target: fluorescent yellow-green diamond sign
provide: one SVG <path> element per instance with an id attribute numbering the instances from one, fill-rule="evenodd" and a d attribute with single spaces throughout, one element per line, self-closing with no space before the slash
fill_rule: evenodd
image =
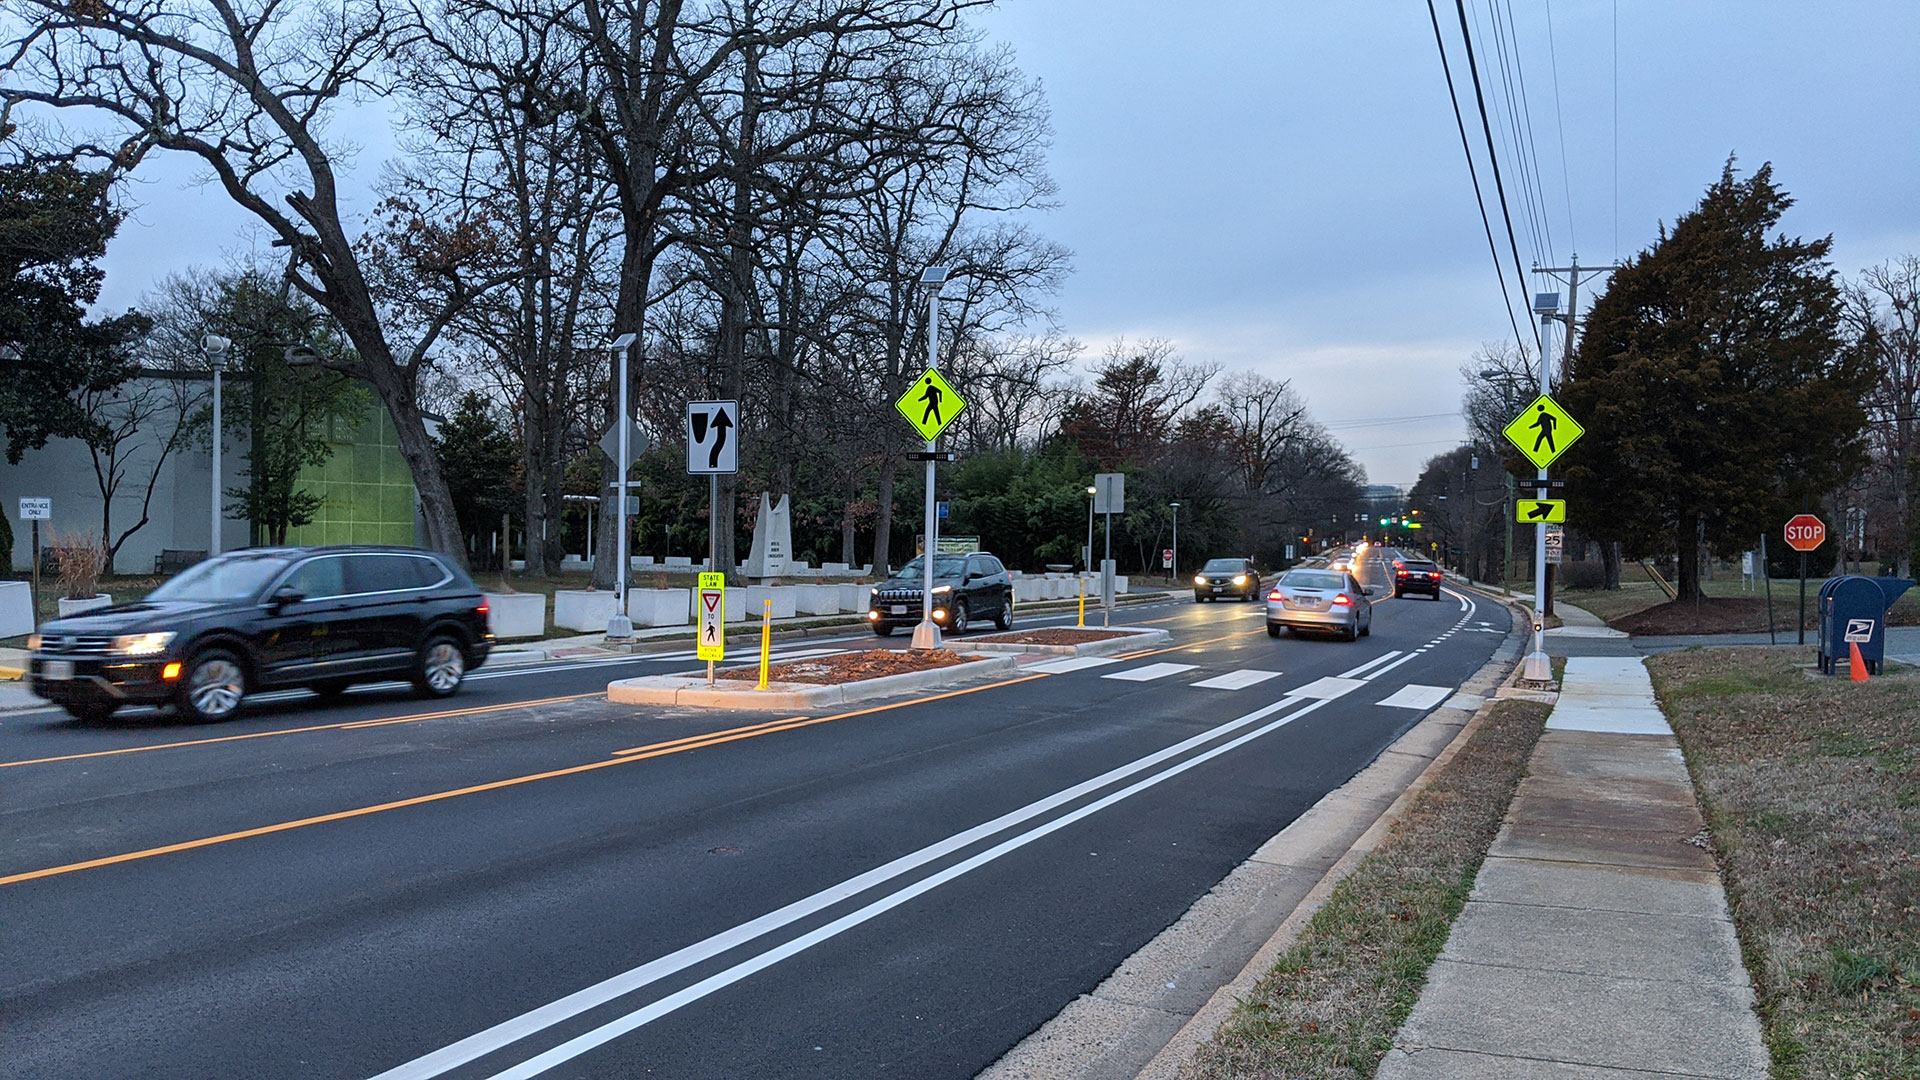
<path id="1" fill-rule="evenodd" d="M 928 442 L 934 441 L 966 407 L 966 403 L 940 375 L 936 370 L 928 367 L 896 402 L 896 407 L 914 429 Z"/>
<path id="2" fill-rule="evenodd" d="M 1545 469 L 1584 434 L 1584 429 L 1549 395 L 1540 395 L 1504 428 L 1504 436 L 1538 468 Z"/>

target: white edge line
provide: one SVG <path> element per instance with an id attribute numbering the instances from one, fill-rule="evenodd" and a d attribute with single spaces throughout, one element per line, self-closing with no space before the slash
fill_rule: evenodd
<path id="1" fill-rule="evenodd" d="M 527 1080 L 829 939 L 1054 832 L 1281 727 L 1327 704 L 1316 700 L 1304 708 L 1143 779 L 1069 813 L 1006 840 L 955 865 L 905 887 L 803 935 L 589 1031 L 506 1070 L 492 1075 L 488 1080 Z"/>
<path id="2" fill-rule="evenodd" d="M 372 1080 L 428 1080 L 570 1018 L 808 916 L 962 848 L 1258 720 L 1302 700 L 1289 696 L 1228 722 L 928 846 L 742 924 L 590 986 L 376 1075 Z"/>

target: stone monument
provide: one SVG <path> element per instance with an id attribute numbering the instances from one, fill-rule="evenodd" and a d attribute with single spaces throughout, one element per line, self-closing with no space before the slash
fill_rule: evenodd
<path id="1" fill-rule="evenodd" d="M 789 498 L 784 496 L 774 505 L 768 492 L 763 492 L 753 531 L 750 553 L 743 569 L 748 579 L 761 580 L 786 576 L 791 568 L 792 548 Z"/>

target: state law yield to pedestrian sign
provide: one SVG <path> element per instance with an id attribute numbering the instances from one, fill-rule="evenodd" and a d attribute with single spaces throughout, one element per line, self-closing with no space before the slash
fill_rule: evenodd
<path id="1" fill-rule="evenodd" d="M 1566 522 L 1567 506 L 1566 500 L 1550 499 L 1518 499 L 1516 503 L 1516 522 L 1521 523 L 1549 523 L 1560 524 Z"/>
<path id="2" fill-rule="evenodd" d="M 724 616 L 725 606 L 724 597 L 726 576 L 722 573 L 702 572 L 699 576 L 697 658 L 702 661 L 719 661 L 724 659 Z"/>
<path id="3" fill-rule="evenodd" d="M 928 367 L 896 402 L 896 408 L 926 441 L 933 442 L 966 407 L 966 403 L 940 375 L 936 370 Z"/>
<path id="4" fill-rule="evenodd" d="M 1543 394 L 1539 396 L 1506 426 L 1503 433 L 1508 440 L 1538 468 L 1545 469 L 1584 434 L 1584 429 L 1551 397 Z"/>

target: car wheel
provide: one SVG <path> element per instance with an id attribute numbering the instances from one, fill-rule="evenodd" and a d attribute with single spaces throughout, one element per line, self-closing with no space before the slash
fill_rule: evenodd
<path id="1" fill-rule="evenodd" d="M 456 692 L 463 681 L 466 667 L 464 654 L 460 645 L 455 639 L 443 635 L 430 638 L 418 652 L 411 680 L 417 693 L 427 697 L 444 698 Z"/>
<path id="2" fill-rule="evenodd" d="M 883 637 L 891 637 L 895 629 L 892 626 L 875 622 L 871 627 L 876 636 Z"/>
<path id="3" fill-rule="evenodd" d="M 964 635 L 967 631 L 969 619 L 968 604 L 963 600 L 955 602 L 952 606 L 950 616 L 950 633 L 956 636 Z"/>
<path id="4" fill-rule="evenodd" d="M 996 628 L 1002 631 L 1009 631 L 1013 629 L 1014 613 L 1014 601 L 1012 596 L 1009 592 L 1004 599 L 1002 607 L 995 619 Z"/>
<path id="5" fill-rule="evenodd" d="M 119 704 L 111 700 L 101 699 L 67 703 L 63 707 L 68 714 L 78 721 L 91 724 L 103 722 L 118 710 Z"/>
<path id="6" fill-rule="evenodd" d="M 184 717 L 196 723 L 209 723 L 228 719 L 237 711 L 246 691 L 246 675 L 240 659 L 232 653 L 221 649 L 213 649 L 198 654 L 190 661 L 177 698 L 177 707 Z"/>
<path id="7" fill-rule="evenodd" d="M 1266 628 L 1269 637 L 1278 639 L 1281 635 L 1281 627 L 1274 624 L 1268 624 Z"/>
<path id="8" fill-rule="evenodd" d="M 345 694 L 351 685 L 348 680 L 340 679 L 330 679 L 309 684 L 309 689 L 323 699 L 336 699 Z"/>
<path id="9" fill-rule="evenodd" d="M 1350 642 L 1357 640 L 1358 634 L 1357 624 L 1346 627 L 1342 632 L 1343 639 Z"/>
<path id="10" fill-rule="evenodd" d="M 1359 629 L 1359 636 L 1363 637 L 1370 636 L 1371 630 L 1370 618 L 1367 623 Z"/>

